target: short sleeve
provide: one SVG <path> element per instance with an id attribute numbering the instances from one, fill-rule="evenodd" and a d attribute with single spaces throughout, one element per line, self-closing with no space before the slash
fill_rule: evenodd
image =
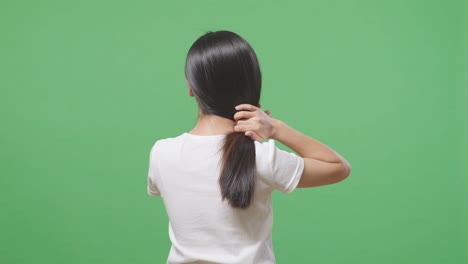
<path id="1" fill-rule="evenodd" d="M 154 162 L 152 152 L 153 154 L 153 147 L 150 153 L 149 162 L 148 174 L 147 189 L 147 193 L 152 196 L 160 196 L 160 192 L 156 184 L 155 177 L 154 166 L 151 164 Z"/>
<path id="2" fill-rule="evenodd" d="M 297 186 L 302 175 L 304 168 L 304 159 L 296 154 L 294 153 L 279 149 L 275 144 L 275 140 L 271 140 L 268 142 L 269 146 L 269 156 L 271 172 L 271 178 L 274 188 L 280 191 L 285 194 L 291 193 Z"/>

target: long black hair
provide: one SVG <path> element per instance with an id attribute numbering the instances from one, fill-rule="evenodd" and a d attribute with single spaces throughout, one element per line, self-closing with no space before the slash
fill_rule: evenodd
<path id="1" fill-rule="evenodd" d="M 195 97 L 203 113 L 207 115 L 215 115 L 234 120 L 235 106 L 244 103 L 258 106 L 260 100 L 261 84 L 261 73 L 257 57 L 253 49 L 247 41 L 234 32 L 222 30 L 213 32 L 209 31 L 195 41 L 188 51 L 185 67 L 185 75 L 191 87 Z M 242 132 L 230 132 L 224 139 L 222 148 L 223 154 L 221 172 L 219 183 L 223 200 L 227 199 L 231 206 L 237 208 L 248 208 L 252 202 L 254 193 L 256 168 L 255 159 L 255 148 L 254 141 Z"/>

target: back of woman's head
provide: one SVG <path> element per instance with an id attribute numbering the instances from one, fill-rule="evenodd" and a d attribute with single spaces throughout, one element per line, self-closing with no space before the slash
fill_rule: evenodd
<path id="1" fill-rule="evenodd" d="M 189 50 L 186 61 L 185 74 L 203 114 L 208 115 L 215 115 L 234 120 L 235 106 L 243 103 L 257 106 L 259 104 L 261 88 L 261 73 L 258 61 L 255 53 L 251 46 L 240 36 L 230 31 L 207 32 L 195 41 Z M 253 200 L 255 177 L 255 148 L 254 141 L 240 132 L 232 132 L 226 136 L 223 145 L 223 161 L 219 182 L 223 201 L 227 199 L 232 207 L 247 208 Z"/>

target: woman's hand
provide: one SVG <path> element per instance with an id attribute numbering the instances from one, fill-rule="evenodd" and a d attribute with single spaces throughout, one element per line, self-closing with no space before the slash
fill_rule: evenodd
<path id="1" fill-rule="evenodd" d="M 238 112 L 233 116 L 236 122 L 236 126 L 234 127 L 234 131 L 239 132 L 244 132 L 246 136 L 247 136 L 254 140 L 261 142 L 264 140 L 273 136 L 275 132 L 275 127 L 278 120 L 277 120 L 270 116 L 270 110 L 264 111 L 259 108 L 249 104 L 242 104 L 235 107 Z"/>

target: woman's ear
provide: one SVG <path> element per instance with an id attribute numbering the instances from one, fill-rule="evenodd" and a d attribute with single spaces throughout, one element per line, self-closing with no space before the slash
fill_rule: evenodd
<path id="1" fill-rule="evenodd" d="M 189 91 L 189 96 L 193 97 L 194 95 L 192 89 L 188 80 L 186 80 Z"/>

